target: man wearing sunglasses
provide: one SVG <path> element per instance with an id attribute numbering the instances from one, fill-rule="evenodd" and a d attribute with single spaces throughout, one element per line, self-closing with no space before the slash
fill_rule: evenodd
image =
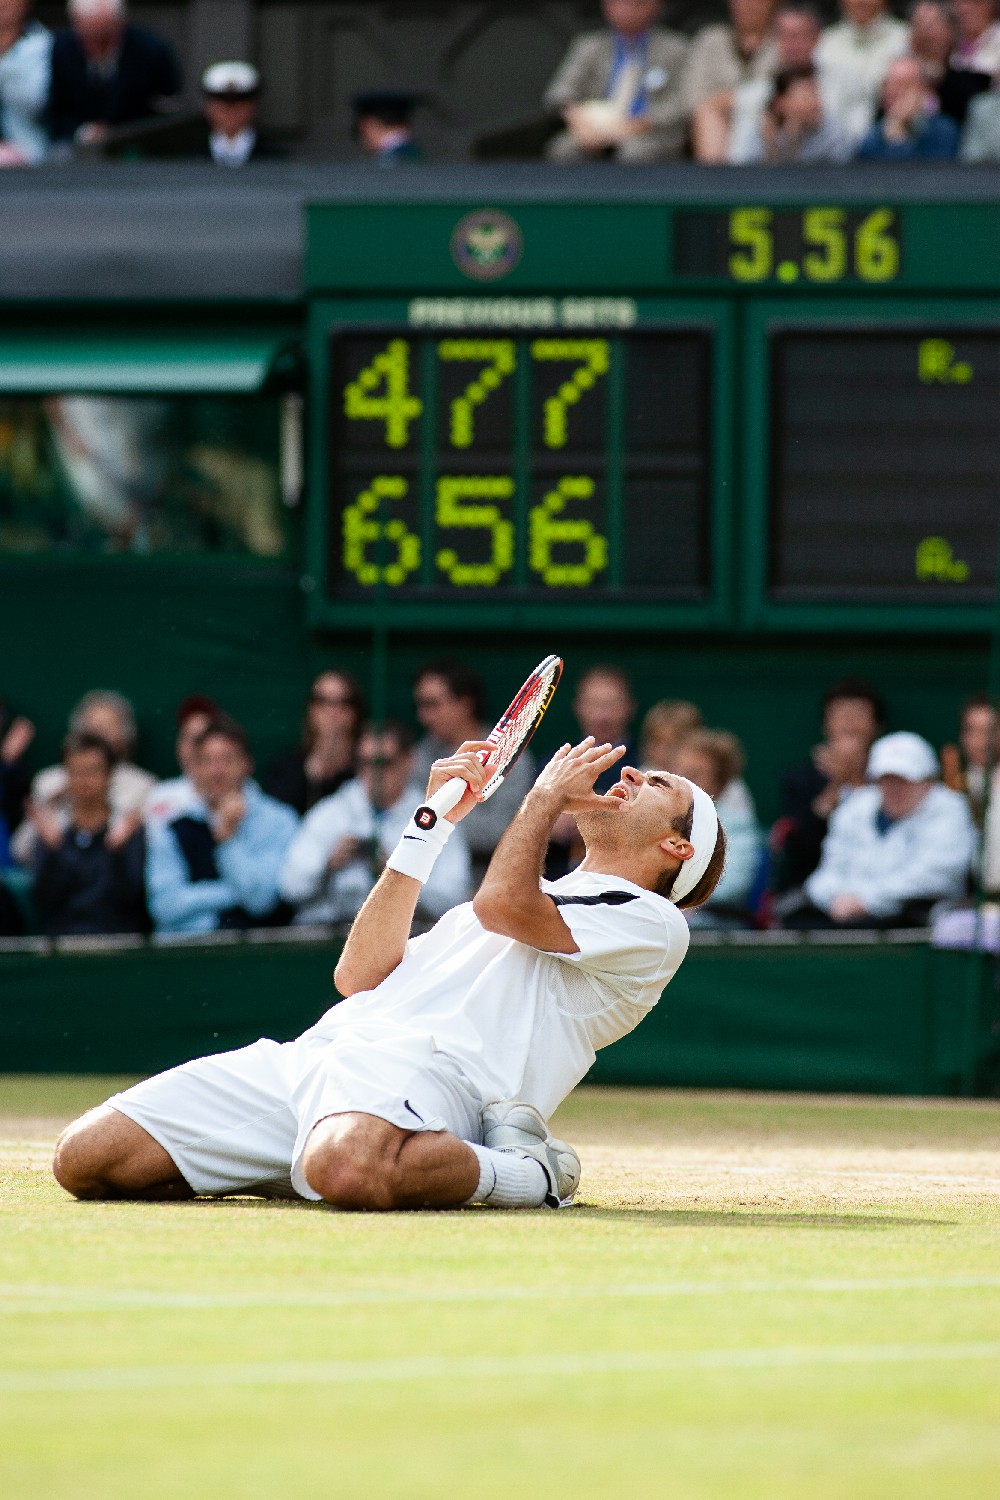
<path id="1" fill-rule="evenodd" d="M 405 725 L 390 722 L 379 732 L 370 726 L 362 732 L 356 757 L 357 776 L 309 811 L 288 851 L 281 876 L 282 897 L 297 907 L 297 923 L 347 923 L 355 917 L 400 837 L 414 807 L 422 798 L 423 788 L 415 781 L 411 734 Z M 418 921 L 433 921 L 471 894 L 470 855 L 463 835 L 451 840 L 422 891 L 417 911 Z"/>

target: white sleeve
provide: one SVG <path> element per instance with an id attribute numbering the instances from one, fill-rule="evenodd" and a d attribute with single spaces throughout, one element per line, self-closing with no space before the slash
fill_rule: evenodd
<path id="1" fill-rule="evenodd" d="M 804 889 L 811 902 L 819 909 L 828 912 L 833 899 L 844 892 L 853 893 L 857 878 L 858 864 L 857 854 L 860 830 L 855 814 L 854 797 L 863 795 L 863 791 L 850 794 L 831 814 L 827 832 L 822 842 L 820 862 L 816 870 L 805 882 Z"/>
<path id="2" fill-rule="evenodd" d="M 334 797 L 322 801 L 306 815 L 287 851 L 281 871 L 279 885 L 281 896 L 292 904 L 302 904 L 315 898 L 320 892 L 325 882 L 328 858 L 335 844 L 349 831 L 339 808 L 333 805 Z"/>
<path id="3" fill-rule="evenodd" d="M 578 947 L 578 952 L 573 954 L 555 953 L 553 957 L 576 966 L 592 976 L 630 980 L 643 985 L 667 980 L 677 968 L 688 947 L 688 931 L 682 917 L 674 925 L 668 914 L 659 909 L 660 897 L 643 898 L 634 893 L 614 888 L 612 881 L 607 890 L 593 894 L 566 895 L 556 891 L 547 892 L 555 902 Z"/>

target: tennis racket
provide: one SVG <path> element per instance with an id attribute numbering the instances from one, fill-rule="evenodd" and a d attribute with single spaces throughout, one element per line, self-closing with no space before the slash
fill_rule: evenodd
<path id="1" fill-rule="evenodd" d="M 482 791 L 483 800 L 488 799 L 499 787 L 531 739 L 553 697 L 563 669 L 563 661 L 559 656 L 549 655 L 536 667 L 487 737 L 492 748 L 479 752 L 483 765 L 493 772 Z M 467 789 L 467 784 L 462 778 L 453 778 L 444 784 L 414 816 L 419 826 L 422 814 L 429 813 L 435 815 L 429 825 L 456 806 Z"/>

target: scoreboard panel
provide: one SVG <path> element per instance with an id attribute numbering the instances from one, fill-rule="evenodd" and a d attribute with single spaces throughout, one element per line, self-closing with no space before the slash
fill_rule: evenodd
<path id="1" fill-rule="evenodd" d="M 315 330 L 324 368 L 322 543 L 312 614 L 326 623 L 363 624 L 389 608 L 397 622 L 431 626 L 481 619 L 484 604 L 495 623 L 550 624 L 559 619 L 585 629 L 666 621 L 690 624 L 717 619 L 724 605 L 724 570 L 716 561 L 727 540 L 719 525 L 720 497 L 729 485 L 729 331 L 696 304 L 675 320 L 650 319 L 628 327 L 526 325 L 512 315 L 510 328 L 427 326 L 426 304 L 410 304 L 425 309 L 414 322 L 321 316 Z"/>
<path id="2" fill-rule="evenodd" d="M 1000 521 L 1000 308 L 973 313 L 966 304 L 931 304 L 915 319 L 909 308 L 880 301 L 876 304 L 788 309 L 774 302 L 753 309 L 746 359 L 760 375 L 750 417 L 756 439 L 745 446 L 751 543 L 744 580 L 750 620 L 786 627 L 974 629 L 989 625 L 994 609 Z"/>
<path id="3" fill-rule="evenodd" d="M 770 591 L 775 599 L 921 600 L 931 602 L 990 602 L 997 559 L 997 520 L 1000 513 L 1000 332 L 946 327 L 896 332 L 891 325 L 862 331 L 776 332 L 772 337 L 772 521 Z"/>
<path id="4" fill-rule="evenodd" d="M 843 631 L 980 631 L 995 626 L 1000 489 L 993 449 L 1000 410 L 1000 192 L 963 199 L 961 176 L 843 169 L 824 177 L 834 196 L 820 200 L 808 174 L 722 173 L 712 181 L 741 196 L 703 198 L 704 182 L 675 173 L 682 196 L 630 199 L 624 176 L 609 195 L 581 201 L 421 202 L 313 206 L 309 265 L 312 416 L 309 607 L 315 624 L 365 627 L 389 610 L 403 627 Z"/>

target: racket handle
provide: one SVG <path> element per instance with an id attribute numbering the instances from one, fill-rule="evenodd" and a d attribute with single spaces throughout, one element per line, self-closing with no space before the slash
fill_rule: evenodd
<path id="1" fill-rule="evenodd" d="M 431 807 L 439 816 L 443 816 L 457 806 L 468 789 L 467 783 L 461 778 L 452 778 L 441 787 L 429 798 L 427 805 Z"/>

